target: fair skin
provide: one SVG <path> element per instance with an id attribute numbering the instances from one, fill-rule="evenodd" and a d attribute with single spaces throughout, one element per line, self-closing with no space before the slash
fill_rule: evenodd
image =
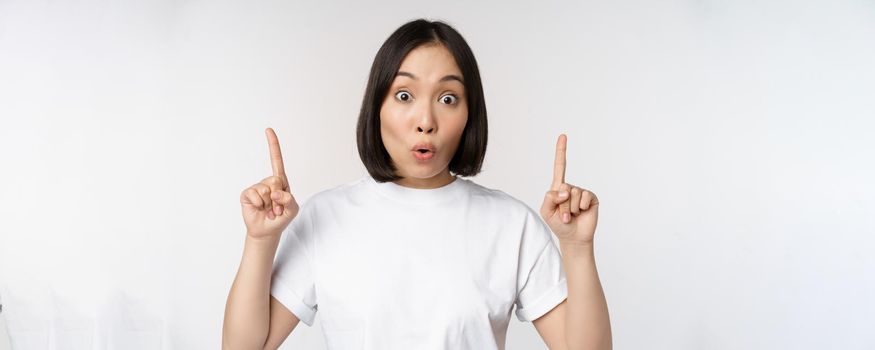
<path id="1" fill-rule="evenodd" d="M 550 349 L 612 349 L 612 336 L 607 305 L 597 272 L 594 256 L 594 236 L 598 218 L 599 200 L 593 192 L 565 182 L 567 136 L 562 133 L 557 140 L 553 171 L 553 179 L 550 189 L 546 192 L 540 212 L 542 218 L 559 240 L 562 260 L 568 283 L 568 295 L 567 299 L 533 322 L 538 332 Z"/>
<path id="2" fill-rule="evenodd" d="M 443 187 L 456 179 L 447 168 L 457 148 L 468 117 L 463 77 L 450 52 L 443 45 L 427 44 L 411 50 L 403 61 L 380 109 L 381 133 L 384 144 L 401 178 L 394 183 L 407 187 L 424 189 Z M 293 196 L 285 172 L 278 139 L 272 129 L 266 129 L 273 174 L 243 191 L 240 199 L 247 232 L 242 261 L 227 300 L 223 331 L 223 349 L 277 349 L 298 324 L 299 319 L 269 294 L 272 265 L 281 234 L 298 212 L 298 205 Z M 598 202 L 594 194 L 565 182 L 565 135 L 561 135 L 557 144 L 553 182 L 541 208 L 542 217 L 559 239 L 568 282 L 568 299 L 532 323 L 550 349 L 611 349 L 610 326 L 604 297 L 595 267 L 592 246 L 597 217 Z M 414 150 L 423 143 L 433 147 L 425 153 Z"/>
<path id="3" fill-rule="evenodd" d="M 452 55 L 443 45 L 427 44 L 411 50 L 403 61 L 382 105 L 380 112 L 381 128 L 381 137 L 401 179 L 395 181 L 398 185 L 415 188 L 437 188 L 452 182 L 454 178 L 449 171 L 448 165 L 458 146 L 462 132 L 467 122 L 468 112 L 462 75 Z M 413 149 L 418 143 L 430 143 L 434 145 L 433 156 L 427 160 L 418 160 Z"/>
<path id="4" fill-rule="evenodd" d="M 244 222 L 247 230 L 242 260 L 228 297 L 226 304 L 223 327 L 222 349 L 276 349 L 296 326 L 300 320 L 269 294 L 273 261 L 282 232 L 297 214 L 299 207 L 290 189 L 289 181 L 285 174 L 279 142 L 273 129 L 267 129 L 266 133 L 272 168 L 272 175 L 249 187 L 241 193 L 240 200 Z"/>

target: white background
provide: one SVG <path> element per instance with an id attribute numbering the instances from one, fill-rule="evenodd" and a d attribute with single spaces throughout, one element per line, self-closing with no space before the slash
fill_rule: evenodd
<path id="1" fill-rule="evenodd" d="M 241 190 L 271 174 L 264 127 L 277 129 L 294 193 L 302 202 L 314 193 L 366 175 L 356 152 L 354 129 L 370 64 L 382 41 L 403 22 L 420 17 L 445 20 L 465 36 L 477 57 L 484 83 L 490 126 L 489 148 L 483 172 L 472 180 L 510 193 L 537 209 L 550 182 L 556 135 L 569 134 L 567 181 L 598 193 L 601 204 L 596 240 L 597 264 L 609 305 L 615 349 L 875 349 L 875 236 L 875 3 L 868 1 L 630 1 L 527 3 L 441 1 L 360 3 L 213 1 L 48 1 L 0 0 L 0 291 L 16 349 L 219 349 L 225 300 L 240 261 L 245 233 L 238 200 Z M 507 349 L 545 349 L 533 326 L 513 319 L 508 332 Z M 324 348 L 320 327 L 299 325 L 284 348 Z"/>

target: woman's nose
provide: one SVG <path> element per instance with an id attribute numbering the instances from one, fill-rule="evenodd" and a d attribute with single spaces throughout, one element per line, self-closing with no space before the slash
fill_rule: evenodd
<path id="1" fill-rule="evenodd" d="M 436 125 L 433 113 L 431 110 L 432 106 L 426 106 L 424 110 L 421 112 L 419 120 L 417 122 L 417 131 L 420 133 L 425 133 L 429 134 L 435 132 Z"/>

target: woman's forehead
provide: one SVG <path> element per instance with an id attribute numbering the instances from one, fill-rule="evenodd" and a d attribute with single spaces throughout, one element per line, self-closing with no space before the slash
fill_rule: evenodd
<path id="1" fill-rule="evenodd" d="M 399 72 L 395 78 L 403 77 L 415 80 L 429 82 L 438 82 L 445 81 L 447 76 L 455 76 L 461 79 L 462 74 L 453 56 L 448 49 L 442 45 L 436 44 L 423 45 L 413 49 L 404 58 L 399 68 Z"/>

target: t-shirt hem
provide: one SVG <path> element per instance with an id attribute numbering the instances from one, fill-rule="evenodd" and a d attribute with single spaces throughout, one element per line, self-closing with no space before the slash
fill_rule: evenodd
<path id="1" fill-rule="evenodd" d="M 284 283 L 277 278 L 280 275 L 276 275 L 272 277 L 270 294 L 292 312 L 300 320 L 305 323 L 308 327 L 313 325 L 315 317 L 316 310 L 307 305 L 303 302 L 303 298 L 299 296 L 290 288 Z"/>
<path id="2" fill-rule="evenodd" d="M 521 309 L 520 308 L 516 309 L 516 315 L 519 320 L 525 322 L 533 321 L 542 316 L 559 304 L 567 298 L 567 279 L 562 279 L 559 283 L 554 286 L 535 301 L 526 307 Z"/>

